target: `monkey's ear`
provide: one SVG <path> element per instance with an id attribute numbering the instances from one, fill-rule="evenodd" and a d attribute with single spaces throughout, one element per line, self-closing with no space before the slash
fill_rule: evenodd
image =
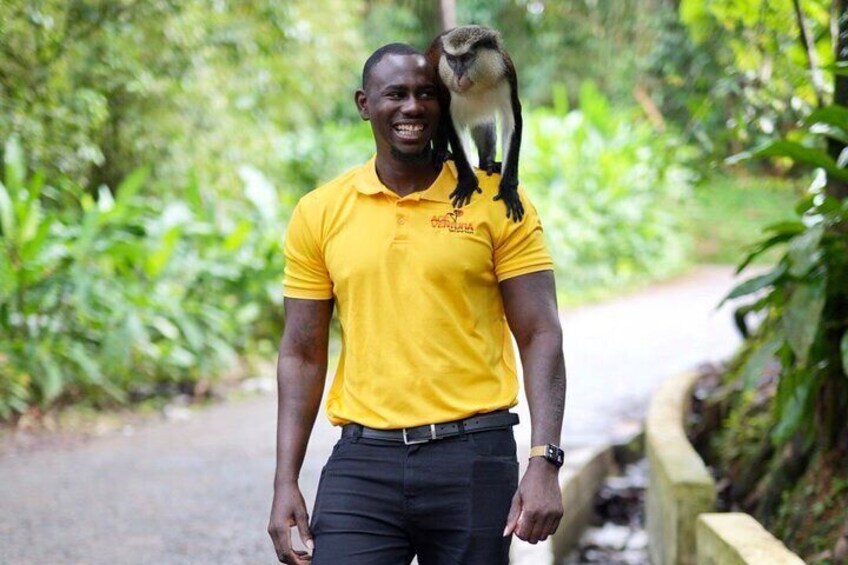
<path id="1" fill-rule="evenodd" d="M 364 90 L 360 89 L 355 92 L 354 98 L 357 108 L 362 119 L 366 121 L 370 120 L 370 112 L 368 108 L 368 104 L 367 97 Z"/>

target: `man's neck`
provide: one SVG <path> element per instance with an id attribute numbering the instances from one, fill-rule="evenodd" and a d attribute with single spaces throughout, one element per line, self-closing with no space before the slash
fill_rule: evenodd
<path id="1" fill-rule="evenodd" d="M 430 157 L 424 160 L 413 162 L 403 162 L 391 157 L 386 158 L 378 154 L 375 163 L 377 175 L 382 183 L 400 197 L 406 196 L 414 192 L 426 190 L 436 179 L 441 172 L 434 167 Z"/>

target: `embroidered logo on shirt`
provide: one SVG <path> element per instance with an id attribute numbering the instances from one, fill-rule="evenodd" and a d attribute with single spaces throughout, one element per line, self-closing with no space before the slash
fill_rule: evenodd
<path id="1" fill-rule="evenodd" d="M 431 217 L 431 226 L 436 229 L 446 229 L 451 232 L 470 233 L 474 233 L 474 224 L 471 222 L 462 222 L 458 220 L 463 214 L 462 209 L 455 209 L 451 212 L 449 212 L 441 216 L 435 215 Z"/>

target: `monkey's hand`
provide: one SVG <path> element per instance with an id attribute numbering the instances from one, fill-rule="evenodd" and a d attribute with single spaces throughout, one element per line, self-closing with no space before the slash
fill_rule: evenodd
<path id="1" fill-rule="evenodd" d="M 460 176 L 455 190 L 449 195 L 451 199 L 454 208 L 459 208 L 469 203 L 470 203 L 473 193 L 476 192 L 481 193 L 482 191 L 479 187 L 479 183 L 476 175 L 472 174 L 466 176 Z"/>
<path id="2" fill-rule="evenodd" d="M 488 160 L 483 163 L 482 164 L 481 168 L 486 171 L 487 175 L 490 176 L 495 173 L 501 174 L 502 168 L 502 162 L 492 160 Z"/>
<path id="3" fill-rule="evenodd" d="M 518 184 L 517 179 L 513 180 L 502 177 L 499 187 L 498 193 L 493 200 L 502 200 L 506 206 L 507 212 L 507 218 L 511 219 L 516 222 L 520 222 L 524 214 L 524 209 L 518 194 Z"/>

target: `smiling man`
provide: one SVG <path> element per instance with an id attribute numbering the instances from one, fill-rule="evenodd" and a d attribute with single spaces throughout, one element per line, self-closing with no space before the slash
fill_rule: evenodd
<path id="1" fill-rule="evenodd" d="M 420 52 L 407 45 L 391 44 L 378 49 L 366 62 L 355 102 L 362 118 L 370 121 L 376 145 L 375 158 L 304 196 L 294 211 L 286 234 L 285 329 L 279 350 L 277 464 L 269 531 L 279 559 L 287 564 L 408 564 L 416 554 L 420 564 L 507 564 L 511 534 L 535 544 L 555 532 L 563 512 L 557 474 L 563 459 L 559 444 L 565 393 L 565 371 L 551 260 L 543 242 L 539 218 L 523 191 L 526 213 L 521 223 L 505 218 L 501 204 L 493 201 L 500 177 L 478 174 L 483 192 L 461 209 L 453 209 L 449 196 L 457 184 L 452 162 L 436 163 L 431 144 L 441 113 L 434 73 Z M 330 421 L 341 428 L 341 437 L 323 470 L 311 522 L 297 481 L 324 387 L 330 318 L 335 305 L 340 322 L 343 346 L 336 374 L 327 396 L 326 409 Z M 515 357 L 510 332 L 515 336 L 522 362 L 532 430 L 531 460 L 520 482 L 512 427 L 519 419 L 508 410 L 517 403 L 518 387 Z M 292 549 L 291 529 L 295 527 L 312 554 Z"/>

